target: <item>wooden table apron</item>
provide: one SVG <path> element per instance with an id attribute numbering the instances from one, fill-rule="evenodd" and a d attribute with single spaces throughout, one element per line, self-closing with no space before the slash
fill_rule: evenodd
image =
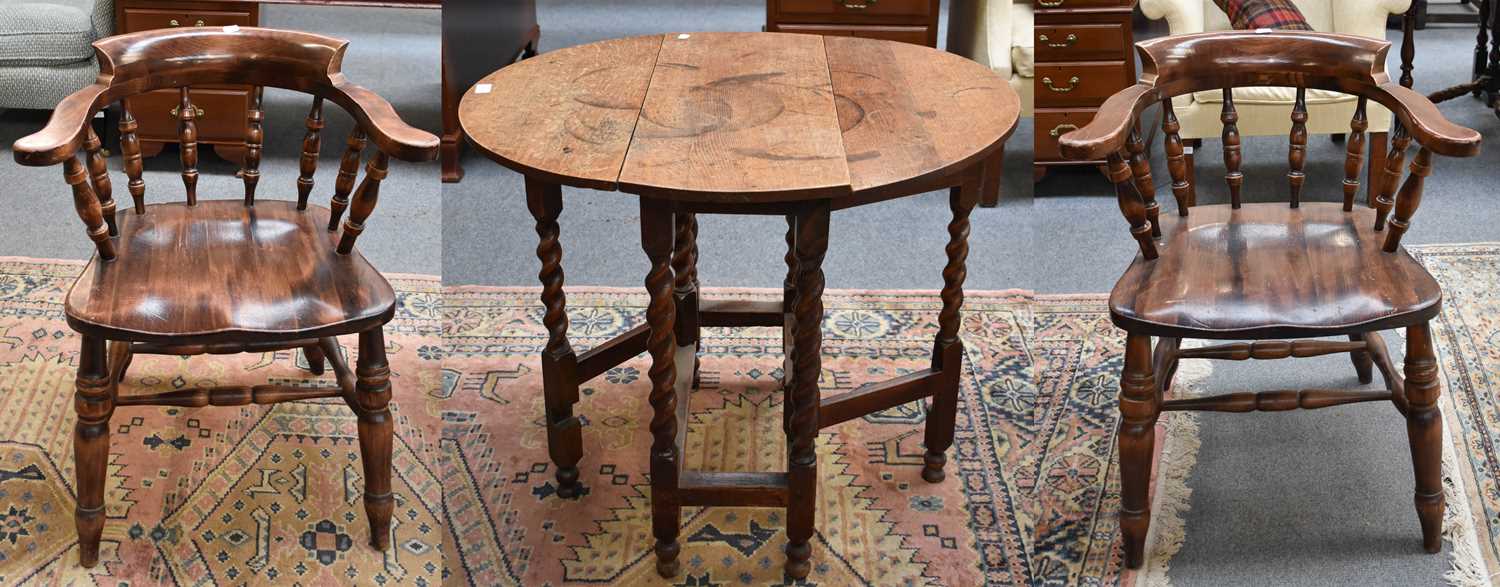
<path id="1" fill-rule="evenodd" d="M 542 359 L 550 457 L 556 463 L 560 497 L 579 496 L 577 463 L 582 457 L 581 423 L 573 413 L 580 384 L 643 352 L 650 352 L 652 508 L 658 573 L 676 574 L 681 507 L 721 505 L 786 507 L 788 511 L 788 575 L 800 578 L 809 573 L 817 475 L 814 445 L 818 429 L 912 401 L 934 397 L 926 431 L 925 480 L 942 481 L 946 450 L 952 443 L 962 352 L 959 330 L 970 212 L 978 201 L 983 160 L 999 150 L 1017 124 L 1019 101 L 1006 82 L 980 64 L 930 48 L 879 40 L 770 33 L 695 33 L 615 39 L 543 54 L 497 71 L 468 91 L 460 106 L 460 123 L 478 150 L 526 176 L 527 204 L 536 221 L 548 341 Z M 824 255 L 831 211 L 945 188 L 950 189 L 949 245 L 931 368 L 824 398 L 819 390 Z M 680 459 L 688 421 L 686 395 L 695 383 L 699 332 L 705 326 L 783 326 L 787 358 L 783 424 L 788 436 L 788 472 L 717 472 L 684 470 Z M 581 354 L 569 345 L 559 238 L 563 185 L 639 195 L 642 245 L 649 260 L 647 323 Z M 787 217 L 788 272 L 782 303 L 700 300 L 696 266 L 696 213 L 778 215 Z"/>

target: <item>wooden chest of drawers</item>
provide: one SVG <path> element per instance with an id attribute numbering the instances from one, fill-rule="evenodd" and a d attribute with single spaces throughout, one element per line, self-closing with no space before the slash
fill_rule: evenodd
<path id="1" fill-rule="evenodd" d="M 892 40 L 937 47 L 937 41 L 940 0 L 767 0 L 767 31 L 863 37 Z"/>
<path id="2" fill-rule="evenodd" d="M 1064 160 L 1059 153 L 1057 143 L 1059 137 L 1088 123 L 1097 109 L 1109 96 L 1134 83 L 1136 76 L 1131 19 L 1136 0 L 1034 0 L 1035 28 L 1035 179 L 1040 180 L 1051 166 L 1099 164 L 1103 162 L 1080 162 Z"/>
<path id="3" fill-rule="evenodd" d="M 165 0 L 116 0 L 116 31 L 120 34 L 152 29 L 201 26 L 257 26 L 259 21 L 259 4 L 252 2 L 185 2 Z M 250 88 L 243 86 L 194 86 L 191 93 L 195 109 L 200 144 L 211 145 L 219 157 L 237 163 L 242 160 Z M 139 124 L 138 136 L 141 142 L 143 156 L 149 157 L 159 153 L 166 143 L 177 143 L 179 94 L 176 90 L 160 90 L 129 98 L 126 103 Z"/>

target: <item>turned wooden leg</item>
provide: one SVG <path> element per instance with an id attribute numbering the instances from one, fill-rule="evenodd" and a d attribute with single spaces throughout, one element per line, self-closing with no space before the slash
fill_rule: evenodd
<path id="1" fill-rule="evenodd" d="M 784 356 L 782 389 L 783 395 L 782 417 L 784 434 L 790 435 L 791 402 L 795 371 L 793 362 L 795 343 L 793 336 L 795 328 L 795 311 L 797 296 L 796 282 L 797 278 L 797 263 L 795 251 L 797 220 L 796 215 L 786 215 L 788 229 L 784 238 L 788 249 L 784 259 L 788 269 L 787 275 L 784 281 L 783 304 L 783 344 Z"/>
<path id="2" fill-rule="evenodd" d="M 980 205 L 984 207 L 996 207 L 1001 199 L 1001 186 L 1004 151 L 1003 144 L 983 165 L 981 185 L 981 196 Z"/>
<path id="3" fill-rule="evenodd" d="M 1369 142 L 1368 146 L 1369 152 L 1366 184 L 1367 188 L 1367 206 L 1374 208 L 1376 198 L 1382 188 L 1381 180 L 1384 176 L 1383 172 L 1385 168 L 1388 155 L 1388 132 L 1370 132 L 1369 137 Z"/>
<path id="4" fill-rule="evenodd" d="M 106 355 L 106 340 L 92 335 L 83 335 L 76 380 L 75 409 L 78 415 L 74 434 L 77 501 L 75 512 L 75 521 L 79 542 L 79 559 L 82 566 L 91 568 L 97 564 L 105 516 L 103 501 L 109 449 L 109 422 L 114 406 L 116 383 L 110 379 Z"/>
<path id="5" fill-rule="evenodd" d="M 674 331 L 676 314 L 672 266 L 674 231 L 673 213 L 666 203 L 642 197 L 640 209 L 642 245 L 651 265 L 644 282 L 650 299 L 646 315 L 649 330 L 647 348 L 651 358 L 649 373 L 652 388 L 648 400 L 654 412 L 649 427 L 653 438 L 649 466 L 652 488 L 652 515 L 657 573 L 665 578 L 675 576 L 681 567 L 678 558 L 681 548 L 678 538 L 681 520 L 681 501 L 677 493 L 679 468 L 677 404 L 675 355 L 677 348 Z"/>
<path id="6" fill-rule="evenodd" d="M 359 334 L 359 354 L 356 369 L 356 390 L 349 402 L 358 419 L 358 432 L 365 482 L 364 504 L 370 527 L 370 545 L 381 552 L 387 550 L 391 540 L 391 518 L 394 507 L 394 498 L 391 485 L 392 477 L 393 420 L 388 406 L 391 396 L 390 371 L 386 356 L 383 332 L 379 327 Z"/>
<path id="7" fill-rule="evenodd" d="M 941 292 L 942 308 L 939 314 L 939 328 L 933 348 L 932 368 L 943 375 L 933 383 L 937 386 L 927 418 L 924 437 L 926 448 L 922 478 L 930 483 L 938 483 L 945 479 L 946 450 L 953 444 L 957 404 L 961 381 L 963 345 L 959 337 L 969 235 L 970 229 L 969 216 L 979 196 L 979 178 L 971 176 L 964 179 L 963 184 L 950 189 L 950 206 L 952 217 L 948 229 L 950 239 L 946 247 L 947 263 L 943 271 L 944 286 Z"/>
<path id="8" fill-rule="evenodd" d="M 1197 150 L 1202 147 L 1202 139 L 1185 139 L 1184 144 L 1189 148 L 1185 154 L 1184 158 L 1186 165 L 1186 177 L 1188 184 L 1188 207 L 1196 206 L 1196 187 L 1197 183 L 1196 178 L 1195 155 Z"/>
<path id="9" fill-rule="evenodd" d="M 697 269 L 698 252 L 696 241 L 698 226 L 694 213 L 679 213 L 674 216 L 675 238 L 672 262 L 674 277 L 674 293 L 676 308 L 675 330 L 676 344 L 681 346 L 694 345 L 694 362 L 692 370 L 692 388 L 699 386 L 699 367 L 697 351 L 701 346 L 700 336 L 699 303 L 700 299 Z"/>
<path id="10" fill-rule="evenodd" d="M 527 178 L 526 185 L 528 207 L 535 220 L 539 243 L 536 252 L 542 264 L 539 278 L 543 286 L 541 300 L 545 308 L 543 322 L 550 336 L 542 355 L 542 367 L 549 454 L 556 467 L 557 495 L 562 498 L 574 498 L 582 494 L 577 465 L 583 455 L 581 423 L 573 414 L 574 405 L 579 401 L 577 358 L 567 338 L 568 320 L 566 309 L 558 218 L 562 210 L 561 186 Z"/>
<path id="11" fill-rule="evenodd" d="M 1373 380 L 1373 360 L 1370 354 L 1364 351 L 1351 351 L 1350 356 L 1358 377 L 1358 381 L 1362 384 L 1370 384 Z M 1363 340 L 1362 335 L 1348 335 L 1349 341 L 1356 342 Z"/>
<path id="12" fill-rule="evenodd" d="M 797 266 L 797 298 L 794 310 L 794 382 L 790 403 L 788 450 L 789 454 L 788 480 L 789 484 L 787 529 L 788 537 L 786 575 L 794 579 L 805 579 L 811 570 L 811 540 L 814 530 L 817 496 L 817 472 L 816 441 L 820 418 L 821 328 L 823 317 L 824 276 L 822 266 L 828 244 L 830 203 L 825 200 L 811 203 L 798 215 L 794 247 Z"/>
<path id="13" fill-rule="evenodd" d="M 1404 363 L 1407 428 L 1415 478 L 1414 501 L 1422 529 L 1424 551 L 1435 554 L 1441 550 L 1442 521 L 1445 503 L 1441 475 L 1442 445 L 1442 417 L 1437 403 L 1440 392 L 1437 362 L 1427 323 L 1408 327 L 1406 357 Z"/>
<path id="14" fill-rule="evenodd" d="M 309 345 L 302 348 L 305 358 L 307 359 L 309 372 L 316 375 L 323 375 L 325 372 L 326 361 L 325 356 L 321 348 L 317 345 Z"/>
<path id="15" fill-rule="evenodd" d="M 1123 533 L 1126 566 L 1133 569 L 1139 569 L 1144 561 L 1144 551 L 1150 515 L 1149 489 L 1154 443 L 1154 429 L 1160 409 L 1160 403 L 1152 369 L 1152 349 L 1150 336 L 1131 334 L 1127 336 L 1124 370 L 1121 379 L 1120 407 L 1122 416 L 1118 434 L 1119 440 L 1121 479 L 1121 501 L 1120 524 Z"/>

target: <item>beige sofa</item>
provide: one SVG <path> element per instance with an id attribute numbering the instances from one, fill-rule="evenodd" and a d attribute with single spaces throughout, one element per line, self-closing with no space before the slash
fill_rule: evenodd
<path id="1" fill-rule="evenodd" d="M 1022 116 L 1031 117 L 1034 105 L 1034 41 L 1032 4 L 1025 0 L 951 0 L 950 25 L 947 49 L 986 65 L 1010 80 L 1010 84 L 1020 98 Z M 987 172 L 982 206 L 993 206 L 998 202 L 999 156 Z"/>

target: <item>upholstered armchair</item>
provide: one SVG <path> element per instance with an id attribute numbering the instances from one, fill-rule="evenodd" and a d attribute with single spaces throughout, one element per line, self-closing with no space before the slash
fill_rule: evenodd
<path id="1" fill-rule="evenodd" d="M 71 93 L 94 82 L 99 70 L 91 43 L 113 34 L 114 0 L 0 0 L 0 108 L 50 110 Z"/>
<path id="2" fill-rule="evenodd" d="M 1034 48 L 1032 3 L 1028 0 L 951 0 L 949 36 L 946 49 L 990 67 L 1005 77 L 1021 99 L 1021 116 L 1031 117 L 1034 104 Z M 987 207 L 997 205 L 999 197 L 999 155 L 987 169 L 981 205 Z"/>
<path id="3" fill-rule="evenodd" d="M 1412 0 L 1292 0 L 1315 31 L 1342 33 L 1384 39 L 1387 16 L 1404 14 Z M 1278 87 L 1247 87 L 1233 89 L 1240 136 L 1286 136 L 1292 124 L 1289 117 L 1294 100 L 1294 89 Z M 1233 29 L 1227 15 L 1211 0 L 1140 0 L 1139 7 L 1144 15 L 1155 20 L 1166 19 L 1171 35 L 1227 30 Z M 1187 146 L 1197 148 L 1203 138 L 1219 138 L 1222 132 L 1220 117 L 1223 106 L 1222 93 L 1217 89 L 1175 97 L 1173 103 L 1181 125 L 1181 137 Z M 1311 135 L 1341 135 L 1349 132 L 1349 122 L 1357 104 L 1354 96 L 1309 88 L 1306 101 L 1309 114 L 1306 131 Z M 1384 108 L 1371 102 L 1368 109 L 1368 127 L 1370 131 L 1369 202 L 1373 202 L 1375 182 L 1383 165 L 1391 114 Z M 1190 154 L 1186 158 L 1191 171 L 1194 157 Z M 1189 181 L 1196 185 L 1193 174 L 1189 174 Z"/>

